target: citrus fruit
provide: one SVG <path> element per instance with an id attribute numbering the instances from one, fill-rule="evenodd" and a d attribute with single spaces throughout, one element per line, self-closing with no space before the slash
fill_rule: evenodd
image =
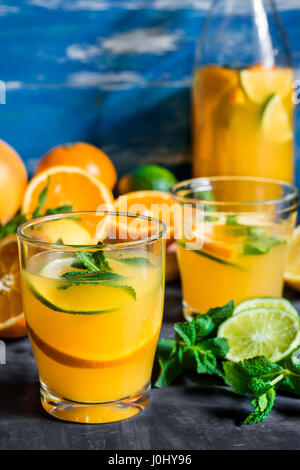
<path id="1" fill-rule="evenodd" d="M 300 322 L 298 317 L 293 313 L 277 308 L 256 308 L 243 311 L 231 317 L 219 326 L 218 336 L 226 338 L 229 342 L 230 350 L 227 356 L 228 360 L 239 361 L 244 359 L 263 355 L 272 361 L 279 361 L 288 354 L 300 344 Z"/>
<path id="2" fill-rule="evenodd" d="M 172 241 L 174 237 L 174 214 L 173 209 L 175 204 L 169 193 L 165 192 L 150 190 L 143 191 L 134 191 L 121 196 L 115 200 L 114 206 L 116 211 L 125 212 L 133 214 L 150 216 L 163 222 L 164 222 L 167 228 L 166 235 L 167 243 Z"/>
<path id="3" fill-rule="evenodd" d="M 74 143 L 69 143 L 57 146 L 48 151 L 41 159 L 36 169 L 36 174 L 54 166 L 61 165 L 65 166 L 66 165 L 77 166 L 87 171 L 93 176 L 98 178 L 111 189 L 114 187 L 117 179 L 117 175 L 115 167 L 113 163 L 107 155 L 101 150 L 92 144 L 81 142 L 76 142 Z"/>
<path id="4" fill-rule="evenodd" d="M 214 65 L 210 65 L 201 69 L 195 74 L 194 83 L 194 89 L 195 93 L 194 95 L 197 100 L 205 90 L 205 98 L 207 101 L 212 100 L 218 100 L 222 94 L 224 94 L 231 89 L 238 85 L 238 80 L 237 76 L 236 71 L 231 69 Z"/>
<path id="5" fill-rule="evenodd" d="M 294 288 L 296 290 L 300 292 L 300 225 L 294 229 L 293 233 L 292 240 L 289 246 L 287 261 L 285 271 L 284 278 L 287 284 Z"/>
<path id="6" fill-rule="evenodd" d="M 0 140 L 0 222 L 5 223 L 15 215 L 21 205 L 27 181 L 27 174 L 26 169 L 20 157 L 13 148 L 2 140 Z"/>
<path id="7" fill-rule="evenodd" d="M 282 68 L 275 68 L 267 69 L 261 66 L 257 66 L 242 70 L 239 75 L 242 88 L 250 100 L 259 104 L 264 102 L 270 95 L 274 93 L 278 95 L 282 98 L 284 98 L 290 93 L 292 88 L 293 74 L 292 69 Z"/>
<path id="8" fill-rule="evenodd" d="M 26 336 L 26 326 L 24 317 L 21 292 L 20 275 L 17 238 L 16 234 L 12 234 L 0 240 L 0 257 L 1 261 L 0 266 L 0 338 L 16 338 Z"/>
<path id="9" fill-rule="evenodd" d="M 84 170 L 80 168 L 72 166 L 56 166 L 43 171 L 32 178 L 27 187 L 24 197 L 22 209 L 23 213 L 32 213 L 38 205 L 38 197 L 49 182 L 48 193 L 43 209 L 56 208 L 65 204 L 72 204 L 73 211 L 87 210 L 88 211 L 96 210 L 102 204 L 110 206 L 113 202 L 113 196 L 110 190 L 101 181 Z"/>
<path id="10" fill-rule="evenodd" d="M 62 243 L 66 245 L 92 245 L 93 241 L 92 237 L 88 230 L 77 221 L 73 220 L 70 218 L 64 218 L 51 221 L 45 223 L 40 225 L 41 234 L 48 242 L 53 243 Z M 30 235 L 32 238 L 32 233 Z"/>
<path id="11" fill-rule="evenodd" d="M 262 131 L 269 141 L 278 143 L 285 142 L 292 139 L 293 135 L 292 123 L 291 122 L 288 114 L 284 107 L 281 99 L 279 95 L 273 94 L 265 102 L 262 107 L 261 116 L 261 120 L 260 122 Z"/>
<path id="12" fill-rule="evenodd" d="M 165 168 L 157 165 L 144 165 L 134 169 L 131 173 L 123 176 L 120 181 L 118 186 L 119 194 L 122 194 L 138 190 L 148 190 L 169 191 L 170 189 L 177 181 L 176 177 L 174 176 L 172 172 Z"/>
<path id="13" fill-rule="evenodd" d="M 263 308 L 267 309 L 269 308 L 273 308 L 288 312 L 295 315 L 298 319 L 299 315 L 298 312 L 292 304 L 288 300 L 284 298 L 270 297 L 261 297 L 255 298 L 248 299 L 240 303 L 235 307 L 234 311 L 234 315 L 244 311 L 252 309 Z"/>

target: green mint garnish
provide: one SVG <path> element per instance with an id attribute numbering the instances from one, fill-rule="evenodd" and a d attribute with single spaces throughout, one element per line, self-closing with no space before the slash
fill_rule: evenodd
<path id="1" fill-rule="evenodd" d="M 60 278 L 68 282 L 62 283 L 58 286 L 58 289 L 66 289 L 72 286 L 76 286 L 85 284 L 95 284 L 112 287 L 120 288 L 124 290 L 132 296 L 136 301 L 136 291 L 130 286 L 119 284 L 119 281 L 125 277 L 113 272 L 102 250 L 98 250 L 93 252 L 81 251 L 76 251 L 76 256 L 77 260 L 72 263 L 71 266 L 78 269 L 78 271 L 69 271 L 62 274 Z M 100 240 L 97 245 L 101 248 L 106 247 Z"/>
<path id="2" fill-rule="evenodd" d="M 192 373 L 214 375 L 223 379 L 226 384 L 231 386 L 237 394 L 252 394 L 251 405 L 255 410 L 244 420 L 244 424 L 252 424 L 261 422 L 268 416 L 274 406 L 277 390 L 285 390 L 300 397 L 300 347 L 278 363 L 273 362 L 262 356 L 235 362 L 227 360 L 226 356 L 229 350 L 228 340 L 217 336 L 219 325 L 233 314 L 234 308 L 233 302 L 229 302 L 226 306 L 211 309 L 205 314 L 196 316 L 192 321 L 175 323 L 174 327 L 175 335 L 174 339 L 162 338 L 159 343 L 158 350 L 158 358 L 161 370 L 159 377 L 155 385 L 160 388 L 170 385 L 178 376 Z"/>
<path id="3" fill-rule="evenodd" d="M 243 225 L 238 222 L 236 214 L 229 214 L 226 218 L 226 225 L 234 227 L 229 231 L 234 235 L 239 236 L 243 236 L 247 237 L 243 247 L 243 254 L 248 255 L 252 255 L 267 254 L 273 246 L 279 245 L 287 242 L 286 240 L 271 236 L 267 235 L 264 227 L 260 226 Z"/>
<path id="4" fill-rule="evenodd" d="M 274 237 L 260 236 L 255 236 L 253 237 L 249 237 L 249 241 L 245 242 L 244 247 L 243 253 L 247 255 L 252 255 L 265 254 L 269 252 L 271 248 L 271 247 L 275 246 L 280 245 L 287 242 L 285 240 Z"/>
<path id="5" fill-rule="evenodd" d="M 149 260 L 147 257 L 126 257 L 121 256 L 117 257 L 117 260 L 129 265 L 138 266 L 142 267 L 145 266 L 153 266 L 153 265 Z"/>

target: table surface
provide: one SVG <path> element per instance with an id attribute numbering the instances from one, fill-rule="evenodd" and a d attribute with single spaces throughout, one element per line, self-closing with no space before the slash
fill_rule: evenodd
<path id="1" fill-rule="evenodd" d="M 77 424 L 62 422 L 53 418 L 43 411 L 40 403 L 37 373 L 29 339 L 7 341 L 7 351 L 6 364 L 0 366 L 0 450 L 9 449 L 74 449 L 147 450 L 238 449 L 300 449 L 300 400 L 290 396 L 281 396 L 277 398 L 275 408 L 265 422 L 253 426 L 239 425 L 250 410 L 249 397 L 238 396 L 229 388 L 216 383 L 212 379 L 201 376 L 197 382 L 186 379 L 180 380 L 168 388 L 151 390 L 151 403 L 144 412 L 124 422 L 99 425 Z M 166 286 L 166 300 L 162 336 L 172 336 L 172 323 L 181 319 L 181 290 L 177 282 Z M 286 294 L 300 310 L 300 296 L 288 290 Z M 158 374 L 157 362 L 154 367 L 153 380 Z"/>

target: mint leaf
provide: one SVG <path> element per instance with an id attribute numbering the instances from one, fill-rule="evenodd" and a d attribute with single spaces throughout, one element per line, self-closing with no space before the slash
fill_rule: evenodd
<path id="1" fill-rule="evenodd" d="M 226 356 L 229 351 L 229 344 L 227 339 L 225 338 L 218 337 L 216 338 L 211 338 L 201 342 L 200 346 L 202 351 L 211 351 L 214 355 L 214 356 L 218 358 L 222 358 L 226 357 Z"/>
<path id="2" fill-rule="evenodd" d="M 12 234 L 16 232 L 19 226 L 27 221 L 26 216 L 22 214 L 16 214 L 10 221 L 5 224 L 0 224 L 0 239 L 3 238 L 8 235 Z"/>
<path id="3" fill-rule="evenodd" d="M 107 261 L 104 252 L 100 250 L 94 252 L 80 251 L 76 251 L 76 256 L 80 264 L 77 263 L 76 267 L 80 266 L 80 268 L 84 267 L 90 271 L 105 272 L 111 272 L 112 270 Z M 100 241 L 101 245 L 98 242 L 98 245 L 102 247 L 103 245 Z M 74 268 L 74 262 L 73 265 Z"/>
<path id="4" fill-rule="evenodd" d="M 158 348 L 158 353 L 160 360 L 164 365 L 174 353 L 175 355 L 177 345 L 176 340 L 172 339 L 169 339 L 163 338 L 159 341 Z"/>
<path id="5" fill-rule="evenodd" d="M 198 315 L 193 319 L 193 323 L 195 327 L 196 335 L 197 343 L 210 335 L 211 335 L 215 328 L 215 325 L 213 321 L 210 316 L 205 314 L 206 315 Z"/>
<path id="6" fill-rule="evenodd" d="M 72 212 L 73 206 L 71 205 L 63 205 L 56 208 L 49 208 L 45 211 L 44 215 L 54 215 L 64 213 Z M 68 217 L 68 219 L 77 220 L 81 220 L 81 218 L 79 217 L 75 217 Z"/>
<path id="7" fill-rule="evenodd" d="M 245 419 L 244 424 L 255 424 L 260 422 L 264 420 L 268 416 L 274 405 L 276 396 L 276 392 L 274 388 L 270 388 L 267 392 L 259 395 L 253 398 L 251 405 L 256 409 Z"/>
<path id="8" fill-rule="evenodd" d="M 205 315 L 210 317 L 214 323 L 215 326 L 217 327 L 223 322 L 227 319 L 232 316 L 234 309 L 234 301 L 231 301 L 224 305 L 224 306 L 212 308 L 208 310 L 208 311 Z"/>
<path id="9" fill-rule="evenodd" d="M 116 259 L 129 265 L 132 265 L 140 267 L 147 266 L 153 266 L 153 265 L 149 260 L 147 257 L 124 257 L 120 256 Z"/>
<path id="10" fill-rule="evenodd" d="M 156 387 L 161 388 L 167 386 L 173 382 L 183 371 L 179 362 L 177 356 L 173 356 L 167 363 L 164 363 L 160 362 L 161 368 L 161 372 L 155 384 Z"/>
<path id="11" fill-rule="evenodd" d="M 90 271 L 84 270 L 86 271 L 70 271 L 63 274 L 62 274 L 61 278 L 68 280 L 75 281 L 82 283 L 86 281 L 91 281 L 114 280 L 121 279 L 125 276 L 115 273 L 111 272 L 98 272 Z"/>
<path id="12" fill-rule="evenodd" d="M 42 207 L 43 207 L 45 203 L 47 198 L 50 180 L 48 177 L 47 185 L 44 188 L 39 195 L 38 200 L 38 204 L 36 208 L 33 212 L 32 214 L 32 218 L 36 218 L 41 216 L 42 214 Z"/>
<path id="13" fill-rule="evenodd" d="M 245 242 L 244 247 L 243 253 L 247 255 L 252 255 L 264 254 L 268 253 L 272 247 L 286 242 L 275 237 L 264 237 L 260 236 L 262 237 L 254 237 L 249 239 L 249 241 Z"/>
<path id="14" fill-rule="evenodd" d="M 196 331 L 195 324 L 192 322 L 179 322 L 174 324 L 174 329 L 178 337 L 183 341 L 186 346 L 190 347 L 195 342 L 196 338 Z"/>

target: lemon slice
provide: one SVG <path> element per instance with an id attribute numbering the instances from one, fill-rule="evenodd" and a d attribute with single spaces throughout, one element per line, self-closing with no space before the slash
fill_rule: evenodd
<path id="1" fill-rule="evenodd" d="M 300 225 L 293 231 L 293 236 L 289 248 L 286 266 L 284 277 L 285 281 L 292 287 L 298 291 L 300 291 Z"/>
<path id="2" fill-rule="evenodd" d="M 250 100 L 258 104 L 262 103 L 272 94 L 278 94 L 281 98 L 285 98 L 292 89 L 293 75 L 293 71 L 290 69 L 277 69 L 273 70 L 261 68 L 254 68 L 240 71 L 240 83 L 244 91 Z"/>
<path id="3" fill-rule="evenodd" d="M 268 309 L 273 308 L 288 312 L 292 314 L 297 318 L 299 318 L 298 312 L 294 306 L 288 300 L 284 298 L 274 297 L 260 297 L 258 298 L 254 298 L 248 299 L 238 304 L 234 310 L 234 315 L 235 315 L 241 312 L 253 309 L 262 308 Z"/>
<path id="4" fill-rule="evenodd" d="M 263 133 L 268 140 L 272 142 L 279 143 L 285 142 L 292 139 L 293 133 L 292 124 L 288 114 L 285 109 L 282 103 L 280 96 L 276 94 L 270 95 L 262 106 L 261 115 L 261 128 Z"/>
<path id="5" fill-rule="evenodd" d="M 274 308 L 257 308 L 244 311 L 232 316 L 221 325 L 218 332 L 218 336 L 226 338 L 229 342 L 230 350 L 227 356 L 228 359 L 235 362 L 249 358 L 263 355 L 272 361 L 278 361 L 287 355 L 300 344 L 300 320 L 292 313 Z"/>

